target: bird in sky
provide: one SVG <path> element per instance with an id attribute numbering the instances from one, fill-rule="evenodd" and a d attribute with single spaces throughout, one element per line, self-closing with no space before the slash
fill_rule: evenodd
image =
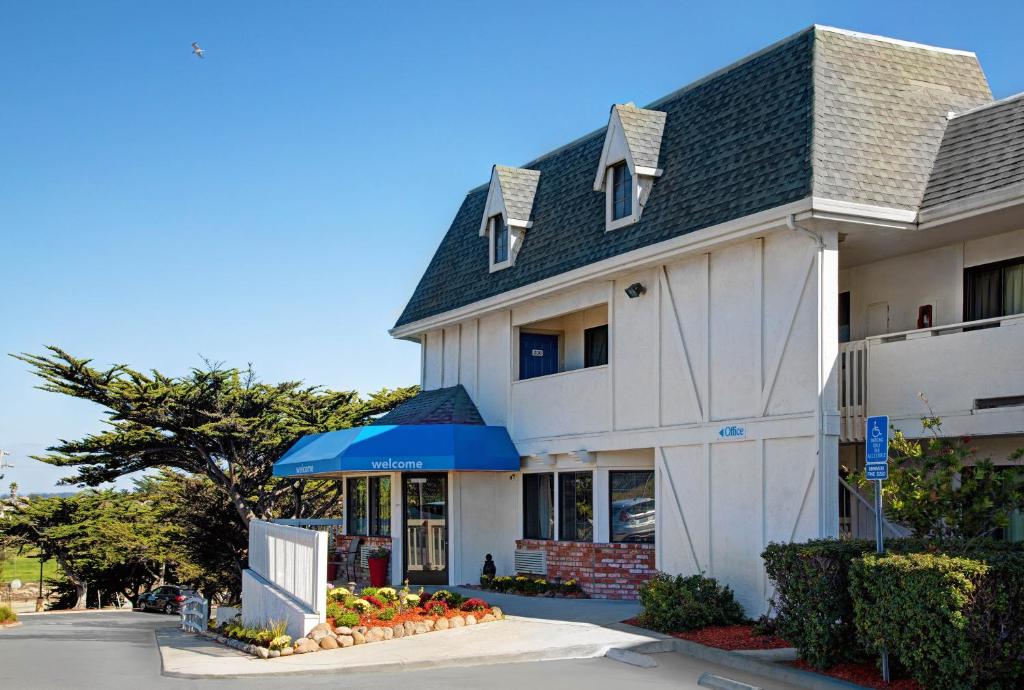
<path id="1" fill-rule="evenodd" d="M 191 46 L 193 54 L 197 57 L 201 59 L 205 57 L 205 50 L 201 48 L 197 42 L 192 42 Z"/>

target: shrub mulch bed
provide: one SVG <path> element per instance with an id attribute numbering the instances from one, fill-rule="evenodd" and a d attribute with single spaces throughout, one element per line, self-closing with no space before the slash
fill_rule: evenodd
<path id="1" fill-rule="evenodd" d="M 873 662 L 865 662 L 857 663 L 849 662 L 839 664 L 827 670 L 820 670 L 816 669 L 802 660 L 784 662 L 790 666 L 805 671 L 828 676 L 878 690 L 922 690 L 922 686 L 912 679 L 893 679 L 887 684 L 882 680 L 882 676 L 880 671 Z"/>
<path id="2" fill-rule="evenodd" d="M 763 650 L 787 648 L 793 646 L 781 638 L 771 635 L 759 635 L 754 632 L 754 626 L 749 624 L 737 624 L 739 625 L 713 626 L 691 631 L 667 633 L 674 637 L 690 641 L 707 646 L 729 651 L 748 650 Z M 644 627 L 636 617 L 622 622 L 639 627 Z"/>

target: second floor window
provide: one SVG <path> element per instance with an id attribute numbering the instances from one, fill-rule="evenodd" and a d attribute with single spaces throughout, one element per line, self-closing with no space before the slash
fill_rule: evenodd
<path id="1" fill-rule="evenodd" d="M 502 215 L 499 214 L 492 217 L 492 222 L 493 244 L 494 250 L 493 263 L 496 264 L 502 263 L 508 260 L 509 240 L 509 232 L 507 224 L 504 221 Z"/>
<path id="2" fill-rule="evenodd" d="M 629 170 L 627 163 L 623 161 L 613 166 L 612 173 L 612 220 L 618 220 L 632 215 L 632 176 Z"/>
<path id="3" fill-rule="evenodd" d="M 965 320 L 969 321 L 1010 315 L 1024 312 L 1024 256 L 1012 260 L 972 267 L 965 270 Z"/>
<path id="4" fill-rule="evenodd" d="M 584 367 L 602 366 L 608 364 L 608 324 L 589 328 L 584 331 Z"/>

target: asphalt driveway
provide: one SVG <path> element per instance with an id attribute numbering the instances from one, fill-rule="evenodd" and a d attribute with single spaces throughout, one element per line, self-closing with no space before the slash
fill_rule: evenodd
<path id="1" fill-rule="evenodd" d="M 380 673 L 208 680 L 191 680 L 162 677 L 155 631 L 176 625 L 176 618 L 157 614 L 112 611 L 22 616 L 23 626 L 0 630 L 0 688 L 54 690 L 101 688 L 105 690 L 128 690 L 176 688 L 314 688 L 318 687 L 379 689 L 394 687 L 438 688 L 471 687 L 517 690 L 524 688 L 558 688 L 562 690 L 638 687 L 642 684 L 646 688 L 697 688 L 696 680 L 704 670 L 743 680 L 743 674 L 672 653 L 656 655 L 658 667 L 645 669 L 602 658 L 435 669 L 397 673 Z M 767 690 L 782 690 L 786 685 L 746 677 Z"/>

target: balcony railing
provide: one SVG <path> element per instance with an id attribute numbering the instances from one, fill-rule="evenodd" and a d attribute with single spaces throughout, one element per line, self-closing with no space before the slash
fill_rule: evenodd
<path id="1" fill-rule="evenodd" d="M 980 411 L 998 410 L 1002 404 L 1014 404 L 1014 400 L 1024 394 L 1024 327 L 1024 315 L 1014 315 L 869 337 L 865 340 L 840 344 L 838 368 L 839 378 L 840 440 L 844 442 L 864 441 L 864 416 L 886 413 L 895 424 L 900 420 L 915 420 L 929 412 L 920 396 L 926 396 L 935 414 L 952 423 L 943 427 L 949 433 L 1018 433 L 1021 425 L 1009 426 L 995 414 L 983 421 L 969 419 Z"/>

